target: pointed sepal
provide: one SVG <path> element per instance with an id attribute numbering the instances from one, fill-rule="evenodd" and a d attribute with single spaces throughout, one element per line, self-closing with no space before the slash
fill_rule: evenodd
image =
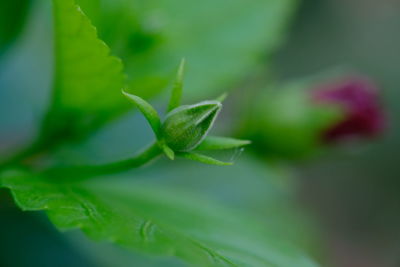
<path id="1" fill-rule="evenodd" d="M 225 137 L 209 136 L 204 139 L 196 149 L 196 150 L 200 151 L 209 150 L 225 150 L 239 148 L 243 147 L 252 143 L 248 140 L 243 140 Z"/>
<path id="2" fill-rule="evenodd" d="M 161 138 L 161 121 L 159 116 L 157 112 L 154 108 L 153 106 L 143 99 L 138 96 L 129 93 L 123 90 L 122 93 L 132 102 L 133 102 L 145 117 L 149 123 L 158 140 L 162 139 Z"/>
<path id="3" fill-rule="evenodd" d="M 180 106 L 183 92 L 183 83 L 185 67 L 185 59 L 182 59 L 178 68 L 178 69 L 175 81 L 173 87 L 167 111 L 168 112 Z"/>
<path id="4" fill-rule="evenodd" d="M 216 101 L 221 102 L 221 103 L 225 101 L 225 100 L 228 96 L 228 93 L 224 92 L 226 93 L 224 93 L 215 99 Z"/>
<path id="5" fill-rule="evenodd" d="M 221 161 L 205 155 L 197 153 L 191 152 L 180 152 L 182 153 L 178 153 L 177 156 L 194 161 L 195 161 L 210 165 L 225 166 L 229 166 L 234 164 L 231 162 L 227 162 Z"/>
<path id="6" fill-rule="evenodd" d="M 175 158 L 175 152 L 169 147 L 164 143 L 161 146 L 161 147 L 164 153 L 170 160 L 174 160 Z"/>

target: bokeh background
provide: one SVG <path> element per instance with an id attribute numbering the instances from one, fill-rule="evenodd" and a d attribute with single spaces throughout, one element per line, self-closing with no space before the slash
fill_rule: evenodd
<path id="1" fill-rule="evenodd" d="M 374 1 L 370 0 L 312 0 L 304 2 L 294 24 L 289 40 L 276 58 L 278 72 L 285 78 L 291 78 L 316 72 L 334 66 L 340 66 L 358 71 L 369 76 L 378 83 L 382 91 L 385 105 L 389 113 L 390 124 L 384 138 L 372 143 L 342 149 L 301 169 L 302 183 L 302 193 L 310 204 L 316 211 L 326 230 L 326 237 L 329 241 L 329 254 L 335 266 L 396 266 L 400 265 L 399 254 L 399 210 L 400 199 L 398 191 L 399 187 L 399 140 L 398 115 L 400 111 L 398 100 L 400 96 L 398 73 L 396 65 L 400 58 L 398 50 L 400 43 L 400 37 L 397 32 L 400 25 L 400 2 L 393 0 Z"/>
<path id="2" fill-rule="evenodd" d="M 400 60 L 400 1 L 394 0 L 303 0 L 293 19 L 285 43 L 272 58 L 272 63 L 264 75 L 273 75 L 282 81 L 297 79 L 339 67 L 356 71 L 369 76 L 380 86 L 390 122 L 384 137 L 373 142 L 353 144 L 335 148 L 323 157 L 287 168 L 267 164 L 246 153 L 232 169 L 225 170 L 185 163 L 172 167 L 163 162 L 156 164 L 163 175 L 149 169 L 135 171 L 135 175 L 150 183 L 166 184 L 201 194 L 235 208 L 245 209 L 259 216 L 272 231 L 285 234 L 316 257 L 324 266 L 353 267 L 400 267 L 400 216 L 399 145 L 400 129 L 397 123 L 400 106 L 397 101 L 400 97 L 398 67 Z M 0 190 L 0 266 L 184 266 L 181 262 L 171 259 L 161 259 L 132 254 L 108 244 L 94 243 L 78 232 L 60 233 L 49 223 L 44 215 L 39 213 L 22 213 L 15 206 L 5 190 Z M 49 11 L 34 3 L 28 25 L 16 45 L 4 55 L 0 67 L 0 149 L 3 157 L 29 142 L 45 109 L 51 82 L 51 27 L 48 23 Z M 99 133 L 90 141 L 73 148 L 66 148 L 59 152 L 60 158 L 83 158 L 95 154 L 98 161 L 131 154 L 132 149 L 139 148 L 140 143 L 149 141 L 151 135 L 148 129 L 134 129 L 133 124 L 146 123 L 140 116 L 134 115 L 119 120 Z M 139 142 L 126 133 L 130 128 L 134 132 Z M 226 121 L 230 121 L 229 109 L 223 115 Z"/>

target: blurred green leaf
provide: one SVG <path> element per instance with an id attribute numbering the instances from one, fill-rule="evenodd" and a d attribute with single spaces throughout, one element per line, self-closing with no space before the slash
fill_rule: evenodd
<path id="1" fill-rule="evenodd" d="M 220 207 L 214 203 L 193 196 L 183 192 L 150 186 L 145 186 L 138 183 L 128 185 L 111 180 L 97 181 L 81 184 L 67 184 L 55 183 L 41 177 L 21 172 L 14 171 L 4 175 L 0 180 L 0 185 L 10 189 L 18 206 L 25 211 L 45 210 L 54 224 L 62 230 L 81 228 L 87 235 L 96 240 L 106 240 L 126 247 L 144 252 L 177 257 L 198 266 L 308 266 L 316 266 L 311 260 L 291 246 L 283 243 L 282 240 L 269 236 L 262 225 L 241 214 Z"/>
<path id="2" fill-rule="evenodd" d="M 53 135 L 69 135 L 73 137 L 83 134 L 113 118 L 129 107 L 128 102 L 123 98 L 121 91 L 125 83 L 125 77 L 122 71 L 123 65 L 119 59 L 111 56 L 109 49 L 105 43 L 98 39 L 96 29 L 82 12 L 73 0 L 54 0 L 55 54 L 55 75 L 53 99 L 49 115 L 46 119 L 45 131 L 52 132 L 56 131 Z"/>
<path id="3" fill-rule="evenodd" d="M 101 0 L 103 6 L 96 13 L 89 7 L 88 13 L 95 13 L 95 25 L 99 28 L 100 35 L 125 62 L 130 79 L 132 93 L 144 97 L 152 96 L 158 87 L 165 87 L 174 71 L 176 63 L 183 57 L 187 58 L 188 70 L 185 83 L 189 96 L 199 98 L 224 91 L 245 77 L 257 63 L 261 63 L 260 58 L 271 54 L 282 41 L 285 27 L 298 0 L 214 0 L 193 1 L 173 0 L 158 0 L 154 1 L 140 0 Z M 86 2 L 91 0 L 79 0 Z"/>
<path id="4" fill-rule="evenodd" d="M 0 56 L 4 53 L 10 44 L 16 39 L 22 28 L 25 22 L 26 17 L 32 0 L 15 0 L 13 1 L 1 1 L 0 4 Z"/>

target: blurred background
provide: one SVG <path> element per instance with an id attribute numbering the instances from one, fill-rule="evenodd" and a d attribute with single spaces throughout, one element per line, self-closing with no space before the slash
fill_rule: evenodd
<path id="1" fill-rule="evenodd" d="M 284 78 L 298 77 L 334 66 L 344 66 L 367 75 L 378 83 L 382 91 L 385 105 L 389 112 L 390 122 L 389 128 L 383 138 L 375 142 L 340 150 L 300 168 L 301 178 L 301 194 L 309 205 L 317 214 L 324 226 L 325 237 L 328 242 L 329 257 L 333 266 L 400 266 L 399 208 L 400 200 L 398 191 L 400 187 L 398 158 L 399 134 L 398 115 L 400 111 L 398 100 L 400 96 L 398 73 L 396 65 L 400 58 L 398 50 L 400 39 L 398 32 L 400 25 L 400 2 L 395 0 L 374 1 L 370 0 L 310 0 L 304 1 L 293 25 L 289 39 L 275 58 L 278 73 Z"/>
<path id="2" fill-rule="evenodd" d="M 378 84 L 381 89 L 390 120 L 389 128 L 383 137 L 377 141 L 336 148 L 323 156 L 287 169 L 268 164 L 246 153 L 232 169 L 226 170 L 185 163 L 172 167 L 163 162 L 158 163 L 158 171 L 146 169 L 135 171 L 136 175 L 151 183 L 165 184 L 200 193 L 232 207 L 244 209 L 259 216 L 272 231 L 283 233 L 318 259 L 323 266 L 346 267 L 400 267 L 400 183 L 399 179 L 400 167 L 397 162 L 400 157 L 398 147 L 400 135 L 397 119 L 399 113 L 400 85 L 397 65 L 400 60 L 400 2 L 396 0 L 303 0 L 292 20 L 284 43 L 272 57 L 272 64 L 267 70 L 282 81 L 297 79 L 339 67 L 347 68 L 369 76 Z M 50 89 L 52 64 L 49 7 L 34 3 L 30 8 L 32 15 L 28 15 L 29 21 L 16 45 L 3 54 L 0 66 L 0 148 L 2 158 L 29 142 L 45 109 Z M 91 242 L 78 232 L 60 234 L 41 213 L 22 213 L 15 206 L 5 190 L 0 190 L 0 266 L 55 266 L 89 266 L 184 266 L 181 262 L 171 259 L 161 259 L 132 254 L 110 245 Z M 58 152 L 60 158 L 84 158 L 97 152 L 96 160 L 105 160 L 129 154 L 142 143 L 150 140 L 148 129 L 133 129 L 131 125 L 145 122 L 140 116 L 134 115 L 119 120 L 96 135 L 92 140 L 73 148 L 65 148 Z M 126 129 L 134 130 L 141 142 L 133 141 Z M 230 121 L 228 112 L 224 116 Z M 186 180 L 189 173 L 192 178 Z"/>

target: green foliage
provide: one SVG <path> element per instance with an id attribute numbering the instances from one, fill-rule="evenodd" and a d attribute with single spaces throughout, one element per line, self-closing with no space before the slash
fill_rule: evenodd
<path id="1" fill-rule="evenodd" d="M 21 31 L 25 21 L 29 8 L 31 4 L 31 0 L 15 0 L 13 1 L 1 1 L 0 4 L 0 56 L 4 53 L 10 44 L 16 39 L 18 35 Z"/>
<path id="2" fill-rule="evenodd" d="M 253 66 L 257 57 L 263 52 L 272 50 L 279 41 L 282 29 L 293 5 L 292 0 L 259 0 L 251 3 L 241 0 L 230 1 L 224 0 L 213 1 L 209 4 L 201 2 L 189 3 L 185 1 L 160 1 L 151 4 L 146 1 L 79 0 L 83 7 L 83 11 L 71 0 L 62 1 L 54 0 L 55 56 L 56 66 L 53 99 L 49 114 L 46 118 L 42 133 L 43 140 L 62 135 L 64 139 L 74 139 L 86 136 L 93 130 L 126 111 L 129 107 L 121 98 L 119 93 L 122 88 L 126 88 L 127 92 L 146 98 L 155 94 L 165 87 L 178 60 L 184 56 L 191 62 L 191 71 L 187 80 L 189 95 L 205 95 L 223 89 L 247 75 L 245 70 Z M 97 31 L 83 12 L 87 13 L 96 24 L 100 34 L 111 47 L 114 52 L 123 58 L 129 80 L 125 80 L 122 63 L 117 58 L 110 56 L 109 48 L 97 36 Z M 161 21 L 154 42 L 145 41 L 147 35 L 151 39 L 153 34 L 150 25 L 155 24 L 151 20 Z M 179 76 L 174 88 L 179 88 L 180 83 Z M 223 13 L 228 4 L 231 12 Z M 132 45 L 130 39 L 136 40 Z M 149 43 L 159 43 L 154 46 Z"/>
<path id="3" fill-rule="evenodd" d="M 61 133 L 67 138 L 75 138 L 86 134 L 95 128 L 118 115 L 129 107 L 126 102 L 121 96 L 121 90 L 125 84 L 125 79 L 122 62 L 117 58 L 110 56 L 110 51 L 106 44 L 97 37 L 96 29 L 90 22 L 73 0 L 53 0 L 55 38 L 55 68 L 53 97 L 49 113 L 44 126 L 44 139 L 54 138 Z"/>
<path id="4" fill-rule="evenodd" d="M 0 185 L 10 189 L 17 203 L 21 209 L 28 211 L 45 210 L 54 224 L 62 230 L 79 228 L 94 240 L 104 240 L 115 243 L 127 248 L 167 256 L 175 256 L 191 263 L 196 266 L 285 266 L 315 266 L 315 264 L 291 247 L 283 244 L 281 240 L 270 236 L 264 231 L 263 226 L 258 224 L 246 216 L 224 209 L 212 202 L 197 198 L 189 194 L 178 191 L 146 186 L 135 183 L 128 186 L 111 180 L 64 184 L 55 182 L 56 177 L 46 178 L 23 172 L 14 171 L 4 174 L 0 181 Z"/>
<path id="5" fill-rule="evenodd" d="M 161 0 L 77 0 L 78 5 L 72 0 L 53 0 L 55 68 L 52 99 L 37 143 L 10 161 L 12 166 L 20 164 L 28 157 L 34 155 L 29 162 L 37 172 L 7 170 L 7 164 L 1 165 L 0 186 L 10 189 L 18 206 L 25 211 L 44 210 L 56 226 L 63 230 L 79 228 L 94 240 L 105 240 L 128 248 L 153 254 L 177 257 L 198 266 L 316 266 L 313 262 L 277 238 L 270 236 L 260 224 L 244 215 L 225 210 L 214 203 L 178 191 L 135 183 L 128 187 L 111 179 L 103 181 L 87 179 L 143 165 L 163 152 L 171 159 L 177 156 L 213 165 L 232 165 L 190 150 L 210 150 L 233 149 L 247 145 L 248 141 L 219 137 L 206 137 L 221 107 L 225 94 L 216 100 L 188 106 L 180 106 L 182 96 L 184 61 L 180 64 L 173 88 L 166 119 L 162 125 L 156 110 L 145 99 L 156 94 L 167 85 L 179 59 L 187 57 L 191 68 L 186 83 L 192 98 L 222 92 L 245 77 L 262 53 L 270 54 L 281 39 L 281 34 L 295 0 L 207 0 L 203 1 Z M 96 166 L 83 166 L 41 169 L 48 167 L 41 156 L 54 156 L 54 145 L 89 136 L 95 130 L 127 111 L 130 107 L 121 94 L 121 89 L 146 117 L 157 137 L 157 143 L 136 157 L 120 162 Z M 15 37 L 18 26 L 9 33 L 7 41 Z M 125 70 L 121 60 L 111 55 L 111 51 L 124 60 Z"/>
<path id="6" fill-rule="evenodd" d="M 293 0 L 205 0 L 201 1 L 159 0 L 154 1 L 142 0 L 94 0 L 101 3 L 101 7 L 92 8 L 88 5 L 89 17 L 93 17 L 99 29 L 100 36 L 110 45 L 113 51 L 125 61 L 130 80 L 132 93 L 146 98 L 166 86 L 175 67 L 176 62 L 184 56 L 190 64 L 190 72 L 186 80 L 189 96 L 198 98 L 207 97 L 212 93 L 221 92 L 229 88 L 246 77 L 250 69 L 256 65 L 260 56 L 269 56 L 283 39 L 283 31 L 297 1 Z"/>

